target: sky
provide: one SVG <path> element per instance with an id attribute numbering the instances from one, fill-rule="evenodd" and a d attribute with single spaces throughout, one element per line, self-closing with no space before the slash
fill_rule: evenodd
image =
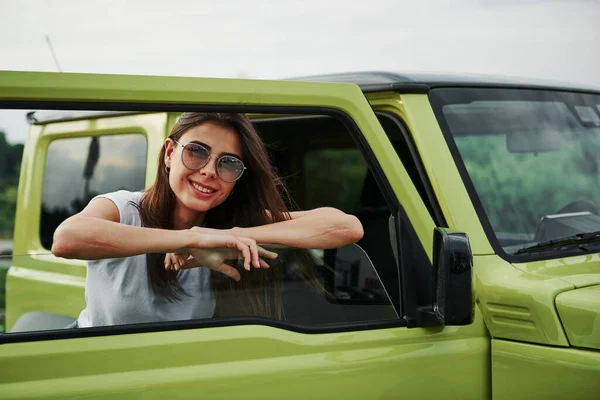
<path id="1" fill-rule="evenodd" d="M 218 1 L 108 0 L 97 2 L 73 0 L 0 0 L 0 70 L 58 71 L 73 72 L 272 79 L 338 72 L 385 70 L 412 72 L 469 73 L 538 78 L 600 88 L 600 0 L 378 0 L 351 2 L 347 0 L 269 1 L 222 0 Z M 27 128 L 23 111 L 0 110 L 0 128 L 12 143 L 24 141 Z M 46 37 L 50 39 L 59 64 L 54 61 Z"/>

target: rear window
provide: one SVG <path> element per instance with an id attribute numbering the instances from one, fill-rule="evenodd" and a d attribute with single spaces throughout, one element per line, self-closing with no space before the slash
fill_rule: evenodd
<path id="1" fill-rule="evenodd" d="M 146 167 L 147 145 L 146 137 L 140 134 L 117 135 L 58 139 L 49 144 L 45 164 L 40 229 L 40 242 L 46 249 L 51 248 L 55 229 L 67 218 L 81 211 L 95 195 L 124 189 L 135 191 L 144 189 Z"/>

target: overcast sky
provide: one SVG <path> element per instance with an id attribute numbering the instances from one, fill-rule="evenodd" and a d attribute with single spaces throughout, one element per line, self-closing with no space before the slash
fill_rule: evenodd
<path id="1" fill-rule="evenodd" d="M 415 71 L 489 74 L 540 78 L 600 87 L 600 0 L 471 0 L 433 1 L 375 0 L 360 2 L 344 0 L 290 1 L 254 1 L 232 0 L 210 1 L 107 0 L 95 2 L 72 0 L 34 1 L 0 0 L 0 70 L 57 71 L 45 37 L 49 35 L 61 69 L 66 72 L 116 73 L 216 77 L 280 78 L 300 75 L 369 70 Z M 23 112 L 0 111 L 0 130 L 4 130 L 12 142 L 24 141 L 26 129 Z"/>

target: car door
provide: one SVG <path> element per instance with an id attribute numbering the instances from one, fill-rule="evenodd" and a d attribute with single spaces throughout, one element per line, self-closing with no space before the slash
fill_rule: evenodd
<path id="1" fill-rule="evenodd" d="M 174 115 L 182 111 L 251 112 L 264 140 L 272 143 L 275 163 L 290 174 L 287 179 L 293 193 L 305 207 L 335 206 L 360 217 L 366 234 L 357 245 L 323 251 L 309 251 L 320 289 L 308 288 L 293 273 L 294 263 L 282 267 L 285 319 L 272 319 L 250 315 L 143 324 L 4 333 L 0 339 L 0 392 L 3 398 L 139 398 L 190 397 L 229 398 L 235 397 L 304 398 L 310 397 L 377 398 L 415 397 L 480 398 L 489 395 L 489 346 L 479 313 L 471 325 L 459 327 L 408 327 L 403 294 L 419 281 L 402 281 L 401 263 L 413 262 L 411 269 L 426 261 L 397 256 L 402 247 L 393 233 L 402 229 L 412 234 L 412 245 L 419 246 L 430 261 L 434 223 L 363 93 L 356 85 L 298 82 L 6 72 L 0 74 L 0 103 L 4 109 L 37 109 L 134 111 L 168 113 L 166 125 L 172 124 Z M 78 275 L 51 269 L 63 262 L 50 255 L 27 255 L 27 245 L 22 252 L 15 246 L 15 258 L 22 255 L 36 262 L 12 261 L 20 266 L 8 279 L 24 278 L 42 269 L 48 282 Z M 71 315 L 82 302 L 57 293 L 55 311 L 63 304 Z M 34 302 L 43 284 L 19 294 L 13 301 Z M 155 154 L 149 154 L 146 187 L 156 165 Z M 148 138 L 148 153 L 163 143 L 155 137 Z M 48 171 L 35 170 L 32 174 L 42 179 Z"/>

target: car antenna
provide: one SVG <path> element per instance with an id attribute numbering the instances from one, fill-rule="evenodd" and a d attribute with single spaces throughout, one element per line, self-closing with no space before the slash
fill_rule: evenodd
<path id="1" fill-rule="evenodd" d="M 50 38 L 48 34 L 45 35 L 45 36 L 48 46 L 53 58 L 57 68 L 59 72 L 62 72 L 62 69 L 61 69 L 57 58 L 52 45 L 51 42 Z"/>

